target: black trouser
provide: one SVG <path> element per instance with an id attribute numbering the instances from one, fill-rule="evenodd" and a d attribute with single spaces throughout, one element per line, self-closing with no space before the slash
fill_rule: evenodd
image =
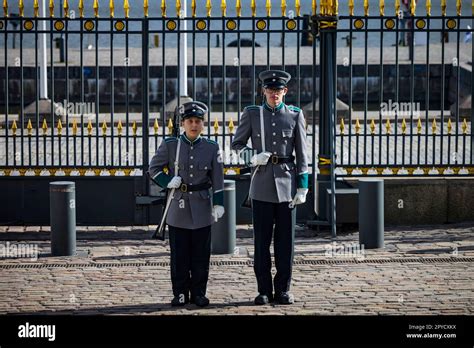
<path id="1" fill-rule="evenodd" d="M 198 296 L 205 296 L 209 271 L 211 236 L 211 226 L 207 226 L 202 228 L 191 230 L 169 226 L 170 245 L 171 253 L 171 278 L 174 297 L 180 294 L 185 294 L 186 298 L 191 291 L 191 298 Z"/>
<path id="2" fill-rule="evenodd" d="M 288 202 L 282 203 L 275 203 L 252 200 L 252 205 L 254 232 L 254 243 L 255 247 L 254 260 L 254 269 L 257 280 L 258 288 L 258 293 L 272 295 L 272 286 L 270 245 L 272 240 L 273 228 L 273 224 L 275 224 L 274 237 L 274 248 L 275 264 L 277 272 L 273 281 L 275 293 L 285 292 L 289 291 L 291 279 L 293 258 L 294 232 L 294 228 L 296 220 L 296 208 L 290 210 Z"/>

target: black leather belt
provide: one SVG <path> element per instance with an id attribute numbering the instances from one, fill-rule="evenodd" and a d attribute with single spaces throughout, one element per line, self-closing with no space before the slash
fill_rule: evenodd
<path id="1" fill-rule="evenodd" d="M 274 155 L 272 155 L 269 160 L 269 162 L 273 164 L 288 163 L 293 162 L 295 158 L 293 157 L 295 156 L 281 157 Z"/>
<path id="2" fill-rule="evenodd" d="M 206 183 L 194 185 L 186 184 L 182 183 L 178 189 L 179 190 L 183 192 L 199 191 L 208 189 L 213 185 L 210 183 Z"/>

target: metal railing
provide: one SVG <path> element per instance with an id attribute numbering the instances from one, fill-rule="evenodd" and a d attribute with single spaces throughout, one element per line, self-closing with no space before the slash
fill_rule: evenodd
<path id="1" fill-rule="evenodd" d="M 391 2 L 377 1 L 378 16 L 369 15 L 371 1 L 349 2 L 343 10 L 338 1 L 294 1 L 295 7 L 290 9 L 285 1 L 279 1 L 278 16 L 274 16 L 276 1 L 252 1 L 245 7 L 237 0 L 234 7 L 222 1 L 191 1 L 191 16 L 184 16 L 181 1 L 163 1 L 152 4 L 145 0 L 140 8 L 133 7 L 137 2 L 122 1 L 119 14 L 118 1 L 94 2 L 92 8 L 86 8 L 81 0 L 73 10 L 72 1 L 48 1 L 49 14 L 40 15 L 40 2 L 35 0 L 32 8 L 25 8 L 23 1 L 18 1 L 18 17 L 11 16 L 13 7 L 3 0 L 4 17 L 0 19 L 0 38 L 4 67 L 0 67 L 2 86 L 0 105 L 0 174 L 8 176 L 43 175 L 141 175 L 163 137 L 173 132 L 170 112 L 182 88 L 180 77 L 183 52 L 182 40 L 186 40 L 189 95 L 210 105 L 210 117 L 204 135 L 218 141 L 227 152 L 226 173 L 239 173 L 242 166 L 229 148 L 243 106 L 261 102 L 257 73 L 268 68 L 285 69 L 294 76 L 286 102 L 302 107 L 308 122 L 308 146 L 310 150 L 312 173 L 320 173 L 325 164 L 319 157 L 323 143 L 332 140 L 320 132 L 321 118 L 331 117 L 336 143 L 336 175 L 474 175 L 472 126 L 473 109 L 468 100 L 474 85 L 472 70 L 473 44 L 462 42 L 471 32 L 473 16 L 461 16 L 463 1 L 457 0 L 453 8 L 448 7 L 446 1 L 425 1 L 425 7 L 413 0 L 403 13 L 403 2 L 395 0 Z M 339 100 L 319 100 L 320 57 L 329 57 L 337 62 L 337 96 Z M 325 30 L 336 30 L 338 46 L 334 57 L 320 50 L 319 34 Z M 41 102 L 42 67 L 46 67 L 49 104 Z M 338 116 L 320 114 L 319 106 L 333 104 Z M 421 47 L 415 41 L 422 33 L 427 43 Z M 9 49 L 16 35 L 19 39 L 19 48 Z M 42 59 L 41 40 L 45 39 L 46 57 Z M 454 104 L 452 116 L 445 113 L 450 102 Z M 409 105 L 409 111 L 400 112 L 400 105 Z M 434 44 L 435 33 L 444 39 Z M 453 44 L 445 42 L 447 36 L 455 40 Z M 61 63 L 61 44 L 65 59 Z M 217 47 L 211 47 L 215 37 Z M 338 45 L 346 40 L 348 46 Z"/>

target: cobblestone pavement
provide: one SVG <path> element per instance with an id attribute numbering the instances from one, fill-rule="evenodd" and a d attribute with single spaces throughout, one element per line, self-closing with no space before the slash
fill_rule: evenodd
<path id="1" fill-rule="evenodd" d="M 149 239 L 154 227 L 100 227 L 90 226 L 77 228 L 77 247 L 80 255 L 76 257 L 50 257 L 50 230 L 48 226 L 0 226 L 0 313 L 43 314 L 163 314 L 222 315 L 327 314 L 332 315 L 383 314 L 401 315 L 446 314 L 474 314 L 474 224 L 431 226 L 421 228 L 401 227 L 385 229 L 385 249 L 361 250 L 358 244 L 358 232 L 339 232 L 337 239 L 331 240 L 329 232 L 298 229 L 295 248 L 295 260 L 292 287 L 296 300 L 293 306 L 253 306 L 253 299 L 256 294 L 256 285 L 253 270 L 253 243 L 251 226 L 238 226 L 236 252 L 232 255 L 212 255 L 208 293 L 211 303 L 209 307 L 202 309 L 192 305 L 177 309 L 170 307 L 171 291 L 169 268 L 169 243 Z M 28 251 L 39 252 L 39 259 L 32 258 Z"/>

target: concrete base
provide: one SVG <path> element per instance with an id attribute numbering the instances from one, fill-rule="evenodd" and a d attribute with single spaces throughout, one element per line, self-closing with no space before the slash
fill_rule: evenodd
<path id="1" fill-rule="evenodd" d="M 384 187 L 385 191 L 384 205 L 385 211 L 385 221 L 386 225 L 408 225 L 439 224 L 474 221 L 474 178 L 384 178 L 385 183 Z M 351 179 L 346 181 L 355 187 L 358 187 L 358 179 Z"/>

